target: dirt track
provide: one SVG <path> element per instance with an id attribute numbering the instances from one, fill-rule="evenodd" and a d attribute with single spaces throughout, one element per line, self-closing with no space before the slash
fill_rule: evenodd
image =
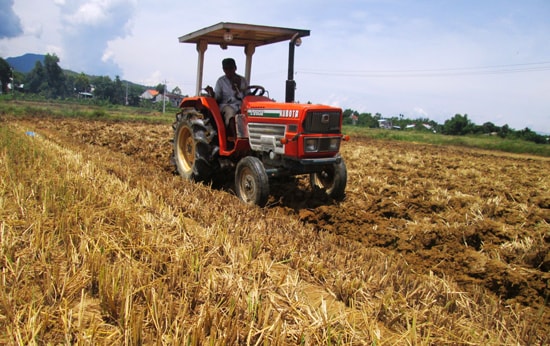
<path id="1" fill-rule="evenodd" d="M 389 252 L 399 253 L 418 273 L 432 273 L 455 280 L 466 290 L 474 289 L 477 284 L 497 294 L 508 305 L 520 304 L 545 310 L 543 323 L 549 326 L 548 299 L 550 292 L 550 180 L 548 159 L 447 147 L 428 146 L 405 143 L 355 139 L 343 145 L 342 152 L 348 168 L 348 186 L 345 200 L 338 205 L 309 190 L 305 177 L 285 182 L 274 182 L 268 208 L 300 219 L 312 225 L 320 231 L 327 231 L 361 242 L 367 247 L 376 247 Z M 173 169 L 169 162 L 172 135 L 170 126 L 133 123 L 113 123 L 72 120 L 55 120 L 45 119 L 31 125 L 39 132 L 59 142 L 107 147 L 111 150 L 121 152 L 145 163 L 160 174 L 172 174 Z"/>

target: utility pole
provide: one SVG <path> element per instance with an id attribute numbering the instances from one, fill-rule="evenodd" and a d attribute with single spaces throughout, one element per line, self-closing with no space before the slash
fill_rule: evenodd
<path id="1" fill-rule="evenodd" d="M 12 96 L 14 100 L 15 98 L 15 84 L 14 73 L 13 68 L 10 68 L 11 76 L 11 82 Z"/>
<path id="2" fill-rule="evenodd" d="M 165 79 L 163 86 L 163 114 L 165 113 L 166 93 L 166 85 L 167 81 Z"/>

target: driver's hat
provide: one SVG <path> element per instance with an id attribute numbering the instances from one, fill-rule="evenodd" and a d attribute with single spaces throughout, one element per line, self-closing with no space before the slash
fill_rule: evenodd
<path id="1" fill-rule="evenodd" d="M 234 59 L 232 58 L 225 58 L 227 59 L 223 59 L 222 64 L 223 69 L 235 68 L 236 70 L 236 63 Z"/>

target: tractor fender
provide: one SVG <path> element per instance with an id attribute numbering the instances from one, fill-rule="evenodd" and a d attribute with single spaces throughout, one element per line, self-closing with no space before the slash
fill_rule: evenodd
<path id="1" fill-rule="evenodd" d="M 179 106 L 181 109 L 188 108 L 193 108 L 199 111 L 204 109 L 208 109 L 214 120 L 216 124 L 218 135 L 221 143 L 222 139 L 225 143 L 226 131 L 225 126 L 220 111 L 219 106 L 217 102 L 214 98 L 205 96 L 195 96 L 193 97 L 187 97 L 183 99 Z"/>

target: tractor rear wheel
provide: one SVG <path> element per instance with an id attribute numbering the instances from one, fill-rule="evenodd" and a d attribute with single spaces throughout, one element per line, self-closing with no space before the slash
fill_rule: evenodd
<path id="1" fill-rule="evenodd" d="M 255 204 L 262 207 L 266 204 L 269 196 L 269 179 L 262 162 L 257 158 L 252 156 L 248 156 L 239 161 L 236 168 L 235 177 L 235 185 L 237 196 L 246 203 L 253 206 Z"/>
<path id="2" fill-rule="evenodd" d="M 340 162 L 322 170 L 323 171 L 312 173 L 310 175 L 310 184 L 313 189 L 319 189 L 324 190 L 327 195 L 336 200 L 342 200 L 345 195 L 345 190 L 347 182 L 347 170 L 343 158 Z"/>
<path id="3" fill-rule="evenodd" d="M 195 181 L 206 182 L 210 180 L 216 171 L 216 164 L 215 155 L 219 149 L 216 143 L 217 133 L 208 120 L 203 118 L 203 114 L 193 111 L 179 113 L 176 117 L 176 121 L 173 125 L 174 131 L 173 150 L 173 162 L 178 173 L 186 179 Z"/>

